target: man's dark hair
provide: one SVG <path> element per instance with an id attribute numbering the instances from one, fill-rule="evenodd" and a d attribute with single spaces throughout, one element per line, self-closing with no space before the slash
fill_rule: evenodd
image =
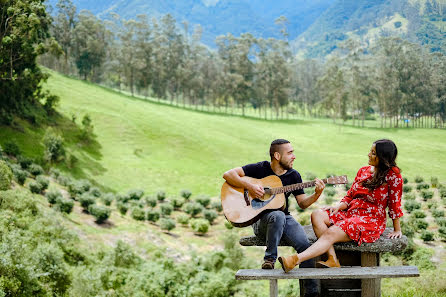
<path id="1" fill-rule="evenodd" d="M 279 152 L 279 149 L 280 145 L 288 143 L 290 143 L 290 141 L 283 139 L 277 139 L 273 141 L 270 146 L 270 156 L 272 160 L 275 152 Z"/>

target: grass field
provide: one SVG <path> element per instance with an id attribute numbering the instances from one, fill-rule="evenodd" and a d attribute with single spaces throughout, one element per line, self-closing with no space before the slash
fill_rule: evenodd
<path id="1" fill-rule="evenodd" d="M 403 169 L 403 175 L 411 179 L 420 174 L 428 181 L 432 175 L 438 177 L 441 182 L 446 182 L 446 131 L 435 129 L 391 129 L 361 128 L 331 124 L 330 120 L 288 120 L 270 121 L 193 111 L 134 98 L 85 82 L 65 77 L 53 72 L 45 87 L 61 98 L 58 110 L 66 117 L 62 121 L 67 128 L 62 131 L 68 143 L 68 149 L 79 161 L 72 171 L 75 176 L 93 179 L 100 185 L 118 192 L 140 187 L 150 193 L 162 189 L 171 195 L 176 194 L 182 189 L 190 189 L 194 195 L 203 193 L 215 196 L 219 194 L 223 173 L 231 168 L 253 162 L 268 159 L 269 142 L 277 138 L 290 139 L 295 148 L 296 160 L 293 166 L 305 177 L 308 171 L 323 177 L 328 173 L 347 174 L 351 181 L 359 168 L 367 163 L 367 155 L 373 141 L 382 138 L 389 138 L 395 141 L 399 149 L 398 165 Z M 70 120 L 75 114 L 78 126 L 85 113 L 92 117 L 96 138 L 94 144 L 86 145 L 76 140 Z M 24 132 L 22 136 L 6 127 L 0 133 L 3 142 L 11 137 L 20 144 L 39 141 L 43 134 L 43 129 L 34 131 L 34 139 Z M 35 149 L 41 154 L 43 147 L 34 145 Z"/>
<path id="2" fill-rule="evenodd" d="M 441 182 L 446 183 L 446 172 L 443 168 L 446 163 L 446 131 L 433 129 L 377 129 L 335 125 L 328 120 L 294 120 L 270 121 L 187 110 L 160 103 L 133 98 L 92 84 L 68 78 L 52 72 L 46 87 L 61 98 L 59 110 L 64 117 L 55 119 L 55 128 L 63 134 L 69 155 L 74 155 L 79 160 L 72 169 L 61 163 L 57 166 L 69 171 L 74 177 L 94 180 L 105 188 L 120 192 L 140 188 L 151 194 L 161 189 L 172 195 L 178 194 L 181 189 L 190 189 L 195 195 L 202 193 L 218 196 L 224 170 L 268 158 L 269 143 L 276 138 L 286 138 L 293 142 L 297 158 L 293 166 L 305 176 L 308 171 L 323 177 L 328 173 L 345 174 L 352 180 L 358 168 L 366 164 L 368 152 L 373 141 L 380 138 L 394 139 L 399 148 L 398 164 L 412 184 L 415 176 L 420 175 L 428 182 L 431 176 L 437 176 Z M 228 232 L 222 223 L 226 220 L 221 214 L 205 236 L 195 236 L 190 228 L 179 225 L 170 233 L 161 232 L 159 226 L 145 222 L 137 222 L 128 216 L 119 215 L 114 204 L 112 214 L 107 224 L 99 225 L 76 204 L 74 211 L 64 219 L 64 225 L 78 234 L 85 249 L 97 250 L 115 245 L 118 239 L 129 243 L 142 257 L 153 249 L 162 249 L 178 260 L 188 260 L 190 252 L 203 253 L 222 249 L 222 239 Z M 383 296 L 444 296 L 444 284 L 431 288 L 443 290 L 437 294 L 425 291 L 433 274 L 444 272 L 444 242 L 438 241 L 423 245 L 437 251 L 441 266 L 435 270 L 423 272 L 420 279 L 388 280 L 383 281 Z M 19 127 L 0 127 L 0 143 L 12 140 L 19 144 L 25 155 L 33 157 L 42 155 L 43 149 L 41 142 L 45 130 L 45 126 L 33 127 L 24 122 L 19 122 Z M 79 140 L 79 131 L 71 119 L 75 114 L 78 127 L 84 114 L 89 114 L 93 121 L 95 137 L 89 144 Z M 263 255 L 263 248 L 247 248 L 243 249 L 252 268 L 257 267 Z M 294 203 L 291 211 L 296 218 L 309 220 L 310 210 L 298 214 Z M 268 295 L 268 282 L 260 282 L 260 296 Z M 233 229 L 239 236 L 252 234 L 251 228 Z M 42 208 L 47 208 L 45 197 L 39 197 Z M 290 248 L 279 248 L 282 254 L 292 253 Z M 341 189 L 337 188 L 336 200 L 342 196 Z M 436 193 L 437 205 L 442 205 Z M 323 196 L 319 204 L 324 204 L 326 200 Z M 49 217 L 55 211 L 47 209 Z M 423 204 L 423 210 L 428 213 L 427 206 Z M 280 285 L 283 289 L 287 283 L 283 281 Z M 172 218 L 176 217 L 180 212 L 174 212 Z"/>

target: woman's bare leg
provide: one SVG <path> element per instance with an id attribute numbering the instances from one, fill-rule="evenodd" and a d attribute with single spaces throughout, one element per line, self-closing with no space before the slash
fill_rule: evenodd
<path id="1" fill-rule="evenodd" d="M 281 264 L 284 271 L 287 272 L 293 269 L 297 265 L 306 260 L 311 259 L 320 255 L 328 251 L 332 247 L 334 243 L 339 242 L 346 242 L 351 240 L 347 235 L 340 227 L 333 225 L 326 230 L 316 242 L 303 252 L 286 257 L 280 256 L 278 259 Z"/>
<path id="2" fill-rule="evenodd" d="M 297 255 L 299 260 L 298 264 L 306 260 L 313 258 L 322 254 L 326 252 L 331 248 L 333 248 L 333 244 L 337 242 L 346 242 L 351 240 L 347 235 L 339 226 L 333 225 L 326 230 L 316 242 L 303 252 Z"/>
<path id="3" fill-rule="evenodd" d="M 314 211 L 311 215 L 311 220 L 314 231 L 318 239 L 319 238 L 329 229 L 330 223 L 329 217 L 326 211 L 319 209 Z M 338 261 L 333 245 L 328 249 L 327 253 L 330 258 L 330 255 L 337 264 L 339 262 Z"/>

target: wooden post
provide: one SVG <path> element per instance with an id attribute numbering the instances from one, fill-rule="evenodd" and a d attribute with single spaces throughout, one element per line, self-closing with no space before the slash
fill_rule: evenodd
<path id="1" fill-rule="evenodd" d="M 361 297 L 381 297 L 381 281 L 380 277 L 375 279 L 361 279 L 361 288 L 362 290 Z M 361 252 L 361 267 L 379 266 L 379 254 L 371 252 Z"/>
<path id="2" fill-rule="evenodd" d="M 270 279 L 270 297 L 278 297 L 278 280 L 276 279 Z"/>

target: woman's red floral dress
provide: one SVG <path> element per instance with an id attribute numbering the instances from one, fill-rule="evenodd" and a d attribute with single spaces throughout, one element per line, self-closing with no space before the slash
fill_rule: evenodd
<path id="1" fill-rule="evenodd" d="M 347 194 L 341 201 L 348 204 L 348 208 L 333 215 L 328 212 L 331 223 L 341 228 L 349 237 L 360 245 L 364 242 L 375 242 L 385 230 L 386 226 L 386 215 L 385 210 L 387 206 L 390 218 L 395 219 L 403 216 L 401 205 L 401 200 L 403 181 L 398 168 L 394 167 L 390 169 L 386 177 L 386 184 L 382 185 L 371 192 L 366 188 L 361 185 L 363 181 L 372 177 L 371 166 L 367 166 L 360 169 L 356 175 L 355 180 Z"/>

